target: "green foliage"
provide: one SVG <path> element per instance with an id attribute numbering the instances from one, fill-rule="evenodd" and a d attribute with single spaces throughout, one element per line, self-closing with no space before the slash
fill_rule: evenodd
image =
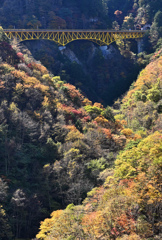
<path id="1" fill-rule="evenodd" d="M 115 176 L 119 177 L 120 178 L 132 178 L 138 174 L 141 170 L 145 172 L 147 172 L 148 169 L 150 165 L 150 163 L 154 169 L 155 167 L 154 171 L 158 170 L 158 169 L 162 163 L 161 153 L 162 149 L 161 150 L 162 144 L 160 135 L 161 134 L 157 132 L 152 135 L 149 136 L 138 144 L 138 142 L 133 142 L 134 147 L 129 145 L 127 146 L 126 147 L 126 151 L 122 152 L 117 158 L 115 162 L 116 167 L 115 170 Z"/>
<path id="2" fill-rule="evenodd" d="M 147 98 L 152 101 L 157 102 L 161 99 L 161 94 L 160 89 L 158 89 L 155 85 L 155 87 L 148 90 L 148 94 Z"/>
<path id="3" fill-rule="evenodd" d="M 0 132 L 0 177 L 0 201 L 4 201 L 7 196 L 4 207 L 0 206 L 0 239 L 4 240 L 12 238 L 9 222 L 14 233 L 14 239 L 27 238 L 31 239 L 35 236 L 40 220 L 45 219 L 42 223 L 38 238 L 43 239 L 116 239 L 120 238 L 141 239 L 147 239 L 154 234 L 159 232 L 159 225 L 160 193 L 159 189 L 161 158 L 161 137 L 159 132 L 153 134 L 142 140 L 138 140 L 138 133 L 144 138 L 150 133 L 160 129 L 161 98 L 161 67 L 160 50 L 151 60 L 151 64 L 140 74 L 139 79 L 130 89 L 121 108 L 115 118 L 111 107 L 103 108 L 102 104 L 92 104 L 73 86 L 65 83 L 61 78 L 81 86 L 85 85 L 87 97 L 92 92 L 92 99 L 99 98 L 101 93 L 107 101 L 124 92 L 135 77 L 135 66 L 132 70 L 135 59 L 132 54 L 131 64 L 118 54 L 114 63 L 114 58 L 110 61 L 90 43 L 77 47 L 77 57 L 90 67 L 83 70 L 82 65 L 75 62 L 71 62 L 60 52 L 60 60 L 55 52 L 49 59 L 44 55 L 44 60 L 47 64 L 52 65 L 56 74 L 62 71 L 62 76 L 53 76 L 40 64 L 33 62 L 32 57 L 24 57 L 24 63 L 20 65 L 20 59 L 16 58 L 16 53 L 9 44 L 3 42 L 8 41 L 1 28 L 0 31 Z M 78 1 L 71 0 L 51 1 L 26 1 L 24 6 L 17 0 L 9 1 L 4 0 L 0 5 L 0 21 L 5 28 L 13 27 L 24 28 L 50 27 L 55 28 L 83 28 L 87 29 L 108 28 L 110 24 L 107 13 L 111 16 L 114 27 L 119 29 L 124 18 L 123 26 L 128 29 L 133 27 L 136 22 L 142 26 L 148 21 L 154 20 L 151 29 L 153 47 L 160 48 L 161 44 L 161 14 L 158 0 L 150 1 L 146 0 L 134 1 L 135 5 L 129 0 L 102 0 Z M 92 190 L 83 205 L 79 206 L 89 190 L 100 183 L 102 170 L 104 178 L 108 177 L 105 183 L 105 187 L 99 187 Z M 124 40 L 118 42 L 121 49 L 130 54 L 130 43 Z M 115 157 L 124 146 L 127 140 L 127 144 L 124 151 L 119 154 L 116 161 L 115 174 L 109 168 L 113 163 Z M 149 57 L 139 55 L 139 60 L 143 65 L 147 63 Z M 128 128 L 124 130 L 121 122 L 114 119 L 127 120 Z M 118 8 L 122 11 L 120 18 L 113 14 Z M 126 77 L 130 71 L 134 74 L 130 81 Z M 26 56 L 28 51 L 19 46 Z M 49 219 L 49 212 L 56 210 Z M 139 131 L 135 134 L 129 127 Z M 70 48 L 75 49 L 77 45 L 73 44 Z M 7 209 L 7 215 L 3 209 Z M 146 215 L 142 218 L 141 213 Z"/>
<path id="4" fill-rule="evenodd" d="M 102 115 L 103 116 L 107 119 L 113 122 L 115 122 L 115 120 L 112 110 L 108 105 L 105 110 L 101 113 Z"/>
<path id="5" fill-rule="evenodd" d="M 129 141 L 127 145 L 125 146 L 124 151 L 131 149 L 134 147 L 138 147 L 137 146 L 141 141 L 141 139 L 137 139 L 139 140 L 133 141 L 134 140 Z"/>
<path id="6" fill-rule="evenodd" d="M 93 119 L 101 114 L 103 111 L 101 108 L 94 106 L 88 105 L 83 108 L 87 111 L 86 112 L 90 114 Z"/>
<path id="7" fill-rule="evenodd" d="M 92 171 L 98 170 L 101 171 L 105 170 L 109 165 L 105 158 L 101 157 L 102 158 L 92 160 L 87 164 L 87 168 L 91 170 Z"/>

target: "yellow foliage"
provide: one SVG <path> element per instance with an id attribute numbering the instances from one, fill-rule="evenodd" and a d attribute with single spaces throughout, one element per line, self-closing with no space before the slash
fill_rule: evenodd
<path id="1" fill-rule="evenodd" d="M 58 211 L 54 211 L 51 215 L 51 218 L 48 218 L 41 222 L 40 231 L 36 236 L 36 238 L 40 239 L 42 240 L 46 238 L 51 231 L 55 223 L 56 223 L 60 216 L 63 212 L 62 210 L 56 210 Z"/>
<path id="2" fill-rule="evenodd" d="M 91 101 L 87 98 L 85 98 L 82 102 L 83 106 L 91 105 L 92 107 L 92 101 Z"/>
<path id="3" fill-rule="evenodd" d="M 23 93 L 24 89 L 23 85 L 20 83 L 16 83 L 16 88 L 15 86 L 16 93 L 21 94 Z"/>
<path id="4" fill-rule="evenodd" d="M 124 129 L 120 132 L 125 135 L 127 137 L 131 137 L 133 135 L 133 131 L 131 129 L 127 128 Z"/>
<path id="5" fill-rule="evenodd" d="M 41 118 L 41 114 L 39 112 L 35 111 L 34 110 L 34 115 L 35 119 L 40 120 Z"/>
<path id="6" fill-rule="evenodd" d="M 4 73 L 8 73 L 15 70 L 15 68 L 10 65 L 6 63 L 4 63 L 0 65 L 0 69 L 3 69 Z"/>
<path id="7" fill-rule="evenodd" d="M 110 126 L 109 121 L 103 116 L 101 115 L 97 117 L 93 120 L 95 121 L 100 125 L 103 127 L 109 127 Z"/>
<path id="8" fill-rule="evenodd" d="M 138 235 L 134 233 L 133 233 L 129 235 L 126 234 L 121 237 L 117 237 L 116 240 L 140 240 L 144 239 L 142 238 Z"/>
<path id="9" fill-rule="evenodd" d="M 40 90 L 41 92 L 46 93 L 49 89 L 49 87 L 40 83 L 37 84 L 33 87 L 36 88 Z"/>
<path id="10" fill-rule="evenodd" d="M 15 103 L 13 102 L 12 102 L 9 107 L 9 110 L 14 112 L 17 113 L 18 111 L 18 109 Z"/>
<path id="11" fill-rule="evenodd" d="M 40 72 L 41 72 L 42 76 L 43 75 L 48 73 L 48 70 L 46 69 L 47 68 L 42 65 L 34 62 L 32 64 L 32 68 Z"/>
<path id="12" fill-rule="evenodd" d="M 15 70 L 10 73 L 15 77 L 15 78 L 20 79 L 24 81 L 26 80 L 27 76 L 25 72 L 23 72 L 25 71 Z"/>
<path id="13" fill-rule="evenodd" d="M 80 132 L 80 131 L 75 128 L 75 125 L 74 127 L 72 126 L 71 130 L 70 130 L 65 139 L 67 141 L 72 141 L 73 142 L 77 140 L 83 139 L 84 135 L 81 133 Z"/>
<path id="14" fill-rule="evenodd" d="M 162 62 L 162 56 L 154 61 L 153 61 L 149 64 L 147 66 L 144 70 L 141 71 L 139 76 L 135 84 L 134 85 L 134 89 L 130 90 L 124 98 L 122 102 L 125 103 L 130 99 L 132 99 L 134 97 L 134 93 L 138 90 L 141 90 L 143 86 L 149 86 L 149 88 L 155 84 L 156 82 L 157 84 L 157 79 L 161 79 L 162 74 L 162 70 L 161 66 Z"/>
<path id="15" fill-rule="evenodd" d="M 52 80 L 49 74 L 44 74 L 42 77 L 43 80 L 47 81 L 51 81 Z"/>
<path id="16" fill-rule="evenodd" d="M 44 102 L 43 100 L 42 104 L 44 108 L 48 108 L 50 106 L 50 102 L 47 96 L 44 96 Z"/>
<path id="17" fill-rule="evenodd" d="M 26 77 L 24 80 L 25 85 L 26 84 L 29 84 L 29 86 L 33 86 L 40 83 L 39 80 L 38 80 L 34 77 Z"/>

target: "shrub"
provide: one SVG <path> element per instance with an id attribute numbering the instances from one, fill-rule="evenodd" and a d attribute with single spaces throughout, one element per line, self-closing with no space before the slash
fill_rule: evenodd
<path id="1" fill-rule="evenodd" d="M 98 124 L 103 127 L 109 127 L 110 125 L 108 120 L 101 115 L 97 117 L 93 120 L 97 122 L 97 124 Z"/>
<path id="2" fill-rule="evenodd" d="M 42 75 L 49 73 L 48 72 L 46 68 L 40 64 L 38 63 L 32 62 L 31 64 L 31 68 L 32 68 L 41 72 Z"/>
<path id="3" fill-rule="evenodd" d="M 155 88 L 153 88 L 149 90 L 148 93 L 147 98 L 152 101 L 157 102 L 160 100 L 161 96 L 160 90 Z"/>
<path id="4" fill-rule="evenodd" d="M 105 110 L 101 113 L 105 118 L 113 122 L 115 122 L 115 120 L 112 110 L 108 105 Z"/>
<path id="5" fill-rule="evenodd" d="M 10 65 L 6 63 L 2 64 L 0 66 L 0 72 L 3 71 L 3 74 L 10 73 L 10 72 L 15 70 L 15 68 Z"/>
<path id="6" fill-rule="evenodd" d="M 90 114 L 93 119 L 101 114 L 103 110 L 100 108 L 94 106 L 88 105 L 87 105 L 83 108 L 87 111 L 86 112 Z"/>
<path id="7" fill-rule="evenodd" d="M 125 135 L 127 137 L 132 137 L 133 135 L 133 131 L 131 129 L 127 128 L 124 129 L 120 132 Z"/>

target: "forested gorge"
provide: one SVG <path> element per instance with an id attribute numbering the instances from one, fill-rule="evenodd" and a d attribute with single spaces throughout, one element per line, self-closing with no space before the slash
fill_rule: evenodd
<path id="1" fill-rule="evenodd" d="M 0 240 L 25 239 L 49 240 L 47 239 L 65 240 L 80 239 L 95 240 L 99 239 L 104 240 L 114 239 L 121 240 L 160 240 L 162 236 L 161 228 L 162 208 L 161 176 L 162 160 L 162 24 L 162 0 L 81 0 L 50 0 L 46 1 L 30 0 L 2 0 L 0 4 L 0 30 Z M 109 47 L 107 58 L 95 44 L 88 42 L 79 42 L 71 43 L 62 53 L 54 43 L 47 44 L 35 42 L 24 44 L 9 40 L 3 31 L 3 28 L 83 28 L 100 29 L 104 28 L 123 29 L 143 28 L 147 23 L 151 27 L 146 33 L 142 43 L 144 52 L 137 54 L 136 42 L 128 40 L 119 40 Z M 113 103 L 112 107 L 106 106 L 108 102 Z M 69 61 L 68 54 L 73 60 Z M 125 94 L 116 100 L 121 94 Z"/>

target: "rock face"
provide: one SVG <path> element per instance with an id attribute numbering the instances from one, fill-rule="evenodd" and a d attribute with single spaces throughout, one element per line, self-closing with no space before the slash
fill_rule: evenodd
<path id="1" fill-rule="evenodd" d="M 101 50 L 103 55 L 105 59 L 111 59 L 117 55 L 118 55 L 118 51 L 111 45 L 109 46 L 101 46 L 100 49 Z"/>
<path id="2" fill-rule="evenodd" d="M 136 79 L 139 70 L 136 65 L 134 59 L 132 59 L 132 55 L 130 54 L 126 57 L 122 56 L 115 43 L 109 46 L 105 46 L 101 47 L 89 41 L 75 41 L 69 44 L 62 48 L 58 47 L 54 42 L 45 41 L 41 40 L 42 41 L 27 41 L 23 43 L 29 48 L 33 55 L 36 59 L 41 61 L 54 75 L 61 75 L 62 80 L 69 82 L 80 88 L 87 96 L 90 100 L 94 101 L 101 101 L 105 105 L 109 105 L 113 104 L 114 99 L 118 98 L 126 91 L 127 91 L 132 82 Z"/>
<path id="3" fill-rule="evenodd" d="M 68 48 L 65 48 L 60 52 L 67 57 L 71 62 L 76 62 L 78 64 L 82 65 L 78 58 L 76 56 L 74 52 Z"/>

